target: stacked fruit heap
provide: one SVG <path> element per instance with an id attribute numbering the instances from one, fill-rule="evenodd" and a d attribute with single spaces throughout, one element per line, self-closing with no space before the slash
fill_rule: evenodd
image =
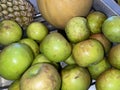
<path id="1" fill-rule="evenodd" d="M 2 20 L 0 23 L 0 43 L 3 47 L 0 53 L 0 76 L 7 80 L 11 80 L 14 82 L 9 86 L 9 90 L 88 90 L 92 83 L 92 79 L 96 81 L 95 84 L 96 90 L 120 90 L 120 43 L 120 16 L 114 16 L 108 17 L 103 13 L 99 11 L 91 11 L 92 4 L 93 0 L 65 0 L 67 1 L 59 0 L 37 0 L 39 9 L 46 21 L 47 21 L 52 25 L 58 29 L 55 31 L 50 31 L 44 23 L 40 22 L 31 21 L 33 17 L 31 10 L 34 9 L 30 3 L 25 0 L 0 0 L 0 13 Z M 23 31 L 25 32 L 25 36 L 23 36 Z M 64 66 L 60 64 L 64 62 Z M 21 15 L 16 15 L 16 12 Z M 12 15 L 14 17 L 9 17 Z M 24 21 L 25 17 L 27 19 Z"/>

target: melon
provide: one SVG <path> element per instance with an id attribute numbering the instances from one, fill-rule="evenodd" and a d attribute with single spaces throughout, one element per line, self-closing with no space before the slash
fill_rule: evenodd
<path id="1" fill-rule="evenodd" d="M 76 16 L 87 16 L 92 6 L 93 0 L 37 0 L 38 7 L 40 12 L 42 15 L 44 19 L 57 28 L 64 30 L 65 27 L 67 22 L 72 18 Z"/>

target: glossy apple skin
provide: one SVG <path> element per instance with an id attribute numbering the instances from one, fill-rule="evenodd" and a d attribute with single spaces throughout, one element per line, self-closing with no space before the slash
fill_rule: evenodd
<path id="1" fill-rule="evenodd" d="M 33 53 L 31 49 L 27 45 L 19 43 L 13 43 L 3 49 L 1 53 L 0 54 L 0 76 L 1 76 L 6 79 L 11 80 L 15 80 L 21 77 L 21 76 L 24 72 L 31 64 L 33 60 Z"/>
<path id="2" fill-rule="evenodd" d="M 20 40 L 22 36 L 22 29 L 16 22 L 9 20 L 2 20 L 4 21 L 0 22 L 0 44 L 4 45 L 8 45 L 9 44 Z"/>
<path id="3" fill-rule="evenodd" d="M 23 75 L 20 81 L 20 90 L 60 90 L 61 82 L 60 74 L 58 72 L 55 67 L 50 64 L 46 63 L 37 63 L 39 64 L 35 64 L 30 67 Z"/>
<path id="4" fill-rule="evenodd" d="M 106 38 L 112 42 L 115 43 L 120 43 L 120 34 L 119 36 L 120 28 L 120 16 L 112 16 L 108 18 L 104 21 L 104 22 L 102 26 L 102 31 Z"/>

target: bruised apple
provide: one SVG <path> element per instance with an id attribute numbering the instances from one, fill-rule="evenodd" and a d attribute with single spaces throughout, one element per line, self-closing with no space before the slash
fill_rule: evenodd
<path id="1" fill-rule="evenodd" d="M 9 20 L 4 20 L 0 22 L 0 44 L 3 45 L 7 45 L 11 43 L 15 42 L 21 39 L 22 35 L 22 29 L 19 25 L 19 23 L 18 25 L 15 21 Z"/>
<path id="2" fill-rule="evenodd" d="M 98 63 L 100 61 L 104 58 L 104 50 L 102 44 L 98 41 L 94 39 L 88 39 L 83 41 L 82 41 L 78 43 L 75 45 L 74 46 L 72 52 L 73 57 L 75 60 L 76 64 L 78 64 L 78 65 L 83 67 L 87 67 L 92 64 Z"/>
<path id="3" fill-rule="evenodd" d="M 61 73 L 62 81 L 62 85 L 61 90 L 88 90 L 89 87 L 91 82 L 91 78 L 89 72 L 87 71 L 88 70 L 82 67 L 80 67 L 76 65 L 69 65 L 67 66 L 66 67 L 62 69 Z"/>
<path id="4" fill-rule="evenodd" d="M 21 78 L 20 83 L 20 90 L 60 90 L 61 83 L 61 79 L 59 74 L 55 67 L 50 64 L 46 63 L 37 63 L 39 64 L 35 64 L 30 67 L 23 75 Z"/>

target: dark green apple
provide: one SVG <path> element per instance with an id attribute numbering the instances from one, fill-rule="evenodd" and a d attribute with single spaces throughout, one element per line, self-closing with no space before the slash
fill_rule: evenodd
<path id="1" fill-rule="evenodd" d="M 61 79 L 60 75 L 56 69 L 55 67 L 50 64 L 46 63 L 39 63 L 32 65 L 23 75 L 21 78 L 20 83 L 20 90 L 60 90 L 61 83 Z"/>
<path id="2" fill-rule="evenodd" d="M 21 77 L 21 76 L 24 72 L 31 64 L 33 60 L 33 53 L 30 47 L 25 44 L 19 43 L 13 43 L 3 49 L 1 53 L 0 54 L 0 76 L 1 76 L 6 79 L 11 80 L 15 80 Z"/>
<path id="3" fill-rule="evenodd" d="M 88 90 L 89 87 L 91 82 L 91 78 L 89 72 L 87 71 L 88 70 L 82 67 L 80 67 L 76 65 L 70 65 L 66 66 L 65 68 L 63 68 L 61 72 L 62 82 L 61 90 Z"/>
<path id="4" fill-rule="evenodd" d="M 4 45 L 8 45 L 9 44 L 17 41 L 21 39 L 22 35 L 22 29 L 15 21 L 9 20 L 4 20 L 0 22 L 0 44 Z"/>

